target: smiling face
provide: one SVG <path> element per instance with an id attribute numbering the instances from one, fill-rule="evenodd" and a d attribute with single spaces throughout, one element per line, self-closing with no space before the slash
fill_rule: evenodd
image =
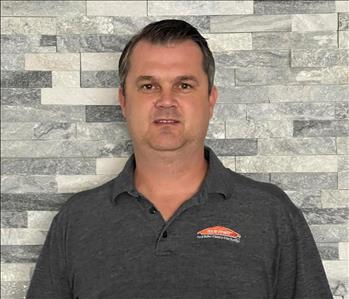
<path id="1" fill-rule="evenodd" d="M 145 147 L 160 151 L 174 151 L 186 146 L 202 146 L 207 132 L 209 120 L 212 116 L 217 97 L 217 92 L 215 86 L 208 95 L 208 79 L 203 67 L 203 55 L 198 45 L 191 40 L 187 40 L 166 45 L 160 44 L 154 44 L 142 40 L 135 45 L 130 58 L 130 68 L 126 80 L 125 96 L 119 87 L 119 100 L 122 112 L 127 121 L 128 129 L 133 142 L 134 148 Z M 178 121 L 175 123 L 157 123 L 158 119 L 172 119 Z"/>

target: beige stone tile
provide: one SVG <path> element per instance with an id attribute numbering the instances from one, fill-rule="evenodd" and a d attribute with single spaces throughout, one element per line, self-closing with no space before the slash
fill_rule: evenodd
<path id="1" fill-rule="evenodd" d="M 349 242 L 339 242 L 339 259 L 342 260 L 348 260 L 349 258 Z"/>
<path id="2" fill-rule="evenodd" d="M 28 226 L 29 227 L 27 228 L 48 230 L 52 221 L 54 217 L 57 213 L 57 211 L 27 211 Z"/>
<path id="3" fill-rule="evenodd" d="M 45 71 L 45 70 L 49 71 L 54 70 L 69 71 L 80 71 L 80 54 L 76 53 L 34 53 L 36 54 L 26 53 L 25 56 L 25 70 L 41 70 Z"/>
<path id="4" fill-rule="evenodd" d="M 86 1 L 87 9 L 87 16 L 147 16 L 147 1 L 143 0 L 144 1 L 136 1 Z"/>
<path id="5" fill-rule="evenodd" d="M 2 228 L 1 231 L 1 245 L 40 245 L 44 244 L 45 238 L 46 240 L 47 231 L 39 229 L 16 228 Z"/>
<path id="6" fill-rule="evenodd" d="M 331 13 L 329 14 L 296 14 L 292 15 L 292 31 L 324 31 L 337 30 L 337 13 Z"/>
<path id="7" fill-rule="evenodd" d="M 56 18 L 32 17 L 1 17 L 1 34 L 14 34 L 35 35 L 39 34 L 46 35 L 56 35 Z"/>
<path id="8" fill-rule="evenodd" d="M 243 173 L 246 172 L 269 172 L 267 173 L 276 172 L 337 172 L 337 157 L 334 155 L 316 155 L 312 156 L 309 156 L 242 156 L 236 157 L 236 170 Z"/>
<path id="9" fill-rule="evenodd" d="M 42 88 L 42 94 L 41 103 L 45 105 L 50 105 L 54 104 L 61 105 L 117 105 L 117 88 Z"/>
<path id="10" fill-rule="evenodd" d="M 32 267 L 36 264 L 32 263 L 1 263 L 1 281 L 29 281 Z"/>
<path id="11" fill-rule="evenodd" d="M 89 189 L 91 189 L 101 185 L 114 178 L 117 174 L 108 174 L 106 175 L 58 175 L 56 178 L 58 189 L 58 193 L 74 193 Z"/>
<path id="12" fill-rule="evenodd" d="M 117 70 L 118 68 L 118 64 L 121 53 L 81 53 L 81 70 L 84 71 L 90 71 L 111 70 Z"/>
<path id="13" fill-rule="evenodd" d="M 96 161 L 96 174 L 99 175 L 115 175 L 115 176 L 120 173 L 125 165 L 128 158 L 97 158 Z"/>
<path id="14" fill-rule="evenodd" d="M 52 84 L 53 88 L 60 87 L 75 88 L 79 88 L 80 86 L 80 72 L 78 71 L 52 71 Z"/>
<path id="15" fill-rule="evenodd" d="M 349 207 L 349 190 L 321 190 L 321 198 L 322 208 L 344 208 Z"/>
<path id="16" fill-rule="evenodd" d="M 242 50 L 252 50 L 252 40 L 251 33 L 219 33 L 215 34 L 205 34 L 204 36 L 207 40 L 211 51 L 219 51 Z"/>

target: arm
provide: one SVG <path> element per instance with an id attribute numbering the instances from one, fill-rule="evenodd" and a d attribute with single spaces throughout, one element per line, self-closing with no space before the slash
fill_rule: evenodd
<path id="1" fill-rule="evenodd" d="M 62 223 L 62 216 L 59 212 L 54 218 L 52 222 L 42 249 L 38 259 L 26 297 L 28 299 L 72 299 L 73 297 L 66 270 L 65 245 L 65 229 Z"/>
<path id="2" fill-rule="evenodd" d="M 308 225 L 301 211 L 294 206 L 291 211 L 284 219 L 284 227 L 281 238 L 282 242 L 279 254 L 277 285 L 275 299 L 333 299 L 328 283 L 318 250 Z"/>

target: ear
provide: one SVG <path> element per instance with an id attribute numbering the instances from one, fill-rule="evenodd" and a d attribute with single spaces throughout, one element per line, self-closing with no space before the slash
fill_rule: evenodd
<path id="1" fill-rule="evenodd" d="M 126 99 L 123 93 L 123 89 L 120 85 L 119 87 L 118 92 L 118 98 L 122 113 L 125 118 L 126 118 Z"/>
<path id="2" fill-rule="evenodd" d="M 209 118 L 211 119 L 213 115 L 213 110 L 217 100 L 218 95 L 218 91 L 216 87 L 217 86 L 212 86 L 210 95 L 209 96 Z"/>

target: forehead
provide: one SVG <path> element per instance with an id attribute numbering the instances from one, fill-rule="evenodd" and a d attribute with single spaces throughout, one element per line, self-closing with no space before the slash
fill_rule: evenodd
<path id="1" fill-rule="evenodd" d="M 166 70 L 167 72 L 181 69 L 181 71 L 203 71 L 203 54 L 199 46 L 191 40 L 179 41 L 164 44 L 156 43 L 152 43 L 148 41 L 142 40 L 135 45 L 130 57 L 130 72 L 141 72 L 152 70 Z"/>

